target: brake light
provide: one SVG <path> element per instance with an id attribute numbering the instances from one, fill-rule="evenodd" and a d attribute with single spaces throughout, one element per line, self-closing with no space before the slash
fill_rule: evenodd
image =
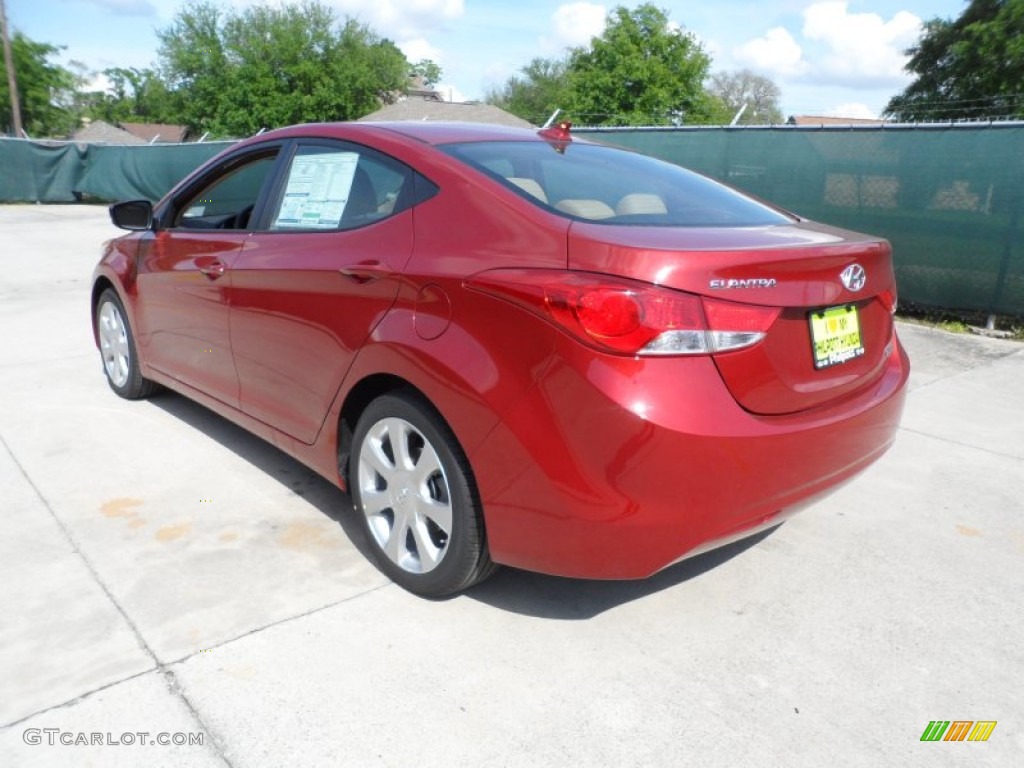
<path id="1" fill-rule="evenodd" d="M 879 298 L 884 307 L 893 315 L 895 315 L 898 307 L 898 300 L 895 286 L 880 292 Z"/>
<path id="2" fill-rule="evenodd" d="M 726 351 L 750 346 L 762 340 L 780 313 L 780 308 L 743 304 L 704 298 L 703 305 L 715 351 Z"/>
<path id="3" fill-rule="evenodd" d="M 581 341 L 602 350 L 623 354 L 650 356 L 708 354 L 744 348 L 760 341 L 779 313 L 779 309 L 702 300 L 699 296 L 635 281 L 588 273 L 547 270 L 512 270 L 491 270 L 468 280 L 466 287 L 510 300 L 552 321 Z"/>

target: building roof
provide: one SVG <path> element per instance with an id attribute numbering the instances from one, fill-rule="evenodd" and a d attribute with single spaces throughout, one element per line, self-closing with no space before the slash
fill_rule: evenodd
<path id="1" fill-rule="evenodd" d="M 189 132 L 186 126 L 167 124 L 137 123 L 124 122 L 120 124 L 121 129 L 137 137 L 147 143 L 179 143 L 184 142 Z"/>
<path id="2" fill-rule="evenodd" d="M 868 125 L 880 125 L 889 121 L 881 119 L 875 119 L 829 116 L 813 116 L 797 115 L 789 117 L 788 124 L 800 126 L 823 126 Z"/>
<path id="3" fill-rule="evenodd" d="M 403 121 L 434 121 L 484 123 L 527 128 L 533 127 L 530 123 L 495 106 L 481 103 L 462 103 L 438 101 L 433 99 L 406 98 L 359 119 L 360 122 Z"/>
<path id="4" fill-rule="evenodd" d="M 74 142 L 85 143 L 100 143 L 138 145 L 148 143 L 142 139 L 102 120 L 94 120 L 74 133 L 71 138 Z"/>

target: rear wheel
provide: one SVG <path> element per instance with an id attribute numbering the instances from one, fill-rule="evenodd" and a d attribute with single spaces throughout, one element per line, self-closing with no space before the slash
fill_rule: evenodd
<path id="1" fill-rule="evenodd" d="M 134 400 L 147 397 L 155 391 L 156 385 L 142 376 L 138 361 L 134 340 L 122 303 L 114 290 L 109 288 L 101 294 L 95 313 L 96 333 L 99 343 L 104 372 L 112 390 L 123 398 Z"/>
<path id="2" fill-rule="evenodd" d="M 365 526 L 371 548 L 381 569 L 395 582 L 413 593 L 437 597 L 459 592 L 483 580 L 495 570 L 487 549 L 482 516 L 473 479 L 466 459 L 449 427 L 424 400 L 409 393 L 383 395 L 369 404 L 359 420 L 354 435 L 349 474 L 353 502 Z"/>

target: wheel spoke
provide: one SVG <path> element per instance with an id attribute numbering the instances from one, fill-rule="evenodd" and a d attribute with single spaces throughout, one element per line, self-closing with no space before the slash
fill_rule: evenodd
<path id="1" fill-rule="evenodd" d="M 436 474 L 441 474 L 443 478 L 443 472 L 439 457 L 433 447 L 426 443 L 413 472 L 413 477 L 417 488 L 422 495 L 430 495 L 426 486 L 431 477 Z"/>
<path id="2" fill-rule="evenodd" d="M 421 518 L 425 521 L 429 520 L 435 525 L 447 536 L 451 536 L 452 524 L 452 510 L 450 505 L 447 501 L 443 502 L 427 498 L 419 497 L 417 500 L 417 510 Z"/>
<path id="3" fill-rule="evenodd" d="M 385 433 L 382 432 L 381 436 L 369 435 L 360 459 L 368 464 L 384 479 L 386 483 L 394 476 L 395 468 L 391 461 L 387 456 L 383 449 L 383 440 Z"/>
<path id="4" fill-rule="evenodd" d="M 409 553 L 406 544 L 410 522 L 408 514 L 394 509 L 394 520 L 389 537 L 385 546 L 385 552 L 392 561 L 401 566 Z"/>
<path id="5" fill-rule="evenodd" d="M 412 530 L 423 571 L 431 570 L 438 563 L 443 552 L 443 550 L 435 546 L 426 529 L 426 522 L 421 520 L 412 526 Z"/>
<path id="6" fill-rule="evenodd" d="M 385 491 L 362 489 L 361 493 L 361 497 L 364 514 L 370 517 L 378 515 L 390 506 L 390 500 L 387 492 Z"/>
<path id="7" fill-rule="evenodd" d="M 388 431 L 396 467 L 400 470 L 408 471 L 414 469 L 415 464 L 409 451 L 410 438 L 414 431 L 409 423 L 399 419 L 390 419 L 388 427 Z"/>

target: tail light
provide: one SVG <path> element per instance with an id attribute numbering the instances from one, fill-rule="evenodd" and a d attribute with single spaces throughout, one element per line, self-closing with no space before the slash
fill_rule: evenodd
<path id="1" fill-rule="evenodd" d="M 879 294 L 879 298 L 884 307 L 893 315 L 895 315 L 898 307 L 898 300 L 895 285 L 892 288 L 884 290 Z"/>
<path id="2" fill-rule="evenodd" d="M 509 300 L 551 321 L 584 343 L 602 350 L 622 354 L 651 356 L 707 354 L 744 348 L 760 342 L 779 313 L 780 309 L 713 300 L 640 282 L 590 273 L 547 270 L 492 270 L 467 280 L 468 288 Z"/>

